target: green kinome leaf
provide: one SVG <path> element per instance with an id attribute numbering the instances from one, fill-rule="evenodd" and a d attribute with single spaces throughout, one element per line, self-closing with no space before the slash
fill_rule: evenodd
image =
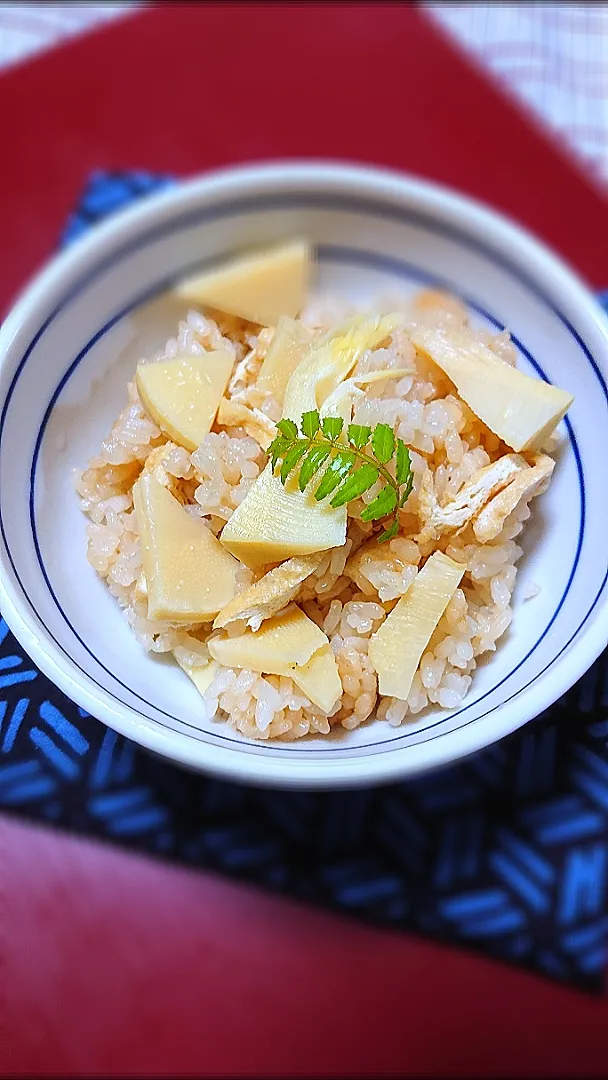
<path id="1" fill-rule="evenodd" d="M 284 486 L 292 473 L 297 475 L 299 489 L 304 492 L 315 476 L 321 473 L 314 495 L 318 503 L 332 495 L 330 506 L 337 508 L 357 499 L 379 481 L 379 492 L 362 511 L 361 520 L 367 522 L 375 521 L 392 514 L 394 518 L 378 538 L 381 543 L 397 535 L 399 528 L 398 508 L 403 506 L 413 488 L 413 475 L 409 450 L 402 440 L 396 439 L 389 424 L 380 423 L 373 429 L 367 425 L 349 424 L 347 430 L 348 446 L 338 441 L 345 425 L 341 417 L 325 417 L 322 421 L 317 409 L 301 414 L 300 436 L 293 420 L 284 417 L 277 425 L 278 433 L 268 449 L 274 471 L 280 462 L 280 478 Z M 386 467 L 395 458 L 394 473 Z M 371 453 L 368 447 L 371 438 Z"/>
<path id="2" fill-rule="evenodd" d="M 320 484 L 315 493 L 315 500 L 320 501 L 335 490 L 342 481 L 348 474 L 355 460 L 355 455 L 347 450 L 338 452 L 326 469 Z"/>
<path id="3" fill-rule="evenodd" d="M 412 491 L 413 487 L 414 477 L 412 470 L 409 474 L 399 501 L 399 506 L 403 507 Z"/>
<path id="4" fill-rule="evenodd" d="M 361 449 L 365 447 L 371 435 L 372 430 L 369 426 L 354 424 L 350 424 L 347 431 L 349 442 L 356 448 Z"/>
<path id="5" fill-rule="evenodd" d="M 395 444 L 394 434 L 392 429 L 389 425 L 382 423 L 378 423 L 375 428 L 372 435 L 372 449 L 375 457 L 380 463 L 385 464 L 390 461 L 394 454 Z"/>
<path id="6" fill-rule="evenodd" d="M 331 447 L 328 445 L 319 445 L 309 450 L 302 462 L 299 477 L 299 488 L 303 492 L 314 475 L 325 461 L 331 452 Z"/>
<path id="7" fill-rule="evenodd" d="M 277 425 L 278 431 L 287 438 L 294 439 L 298 438 L 298 430 L 296 424 L 291 419 L 285 418 L 279 421 Z"/>
<path id="8" fill-rule="evenodd" d="M 280 472 L 280 477 L 283 484 L 285 484 L 289 475 L 293 469 L 307 450 L 307 444 L 304 442 L 296 442 L 285 455 L 283 459 L 283 463 Z"/>
<path id="9" fill-rule="evenodd" d="M 278 435 L 271 444 L 268 451 L 271 458 L 273 473 L 278 460 L 289 448 L 292 444 L 291 440 L 284 436 Z"/>
<path id="10" fill-rule="evenodd" d="M 398 496 L 395 488 L 387 485 L 380 492 L 372 502 L 365 508 L 361 514 L 361 521 L 372 521 L 383 517 L 389 514 L 396 509 Z"/>
<path id="11" fill-rule="evenodd" d="M 396 464 L 395 472 L 397 484 L 400 485 L 406 482 L 411 474 L 411 460 L 408 448 L 401 439 L 397 439 Z"/>
<path id="12" fill-rule="evenodd" d="M 312 439 L 318 433 L 320 426 L 320 418 L 318 410 L 312 410 L 302 414 L 301 423 L 301 430 L 303 435 L 307 438 Z"/>
<path id="13" fill-rule="evenodd" d="M 382 532 L 378 537 L 378 543 L 381 543 L 389 541 L 395 537 L 399 530 L 399 519 L 395 517 L 387 529 Z"/>
<path id="14" fill-rule="evenodd" d="M 379 469 L 370 463 L 365 463 L 352 474 L 343 484 L 331 501 L 331 506 L 335 508 L 342 506 L 352 501 L 357 498 L 372 486 L 377 481 L 379 474 Z"/>
<path id="15" fill-rule="evenodd" d="M 341 434 L 343 426 L 343 419 L 339 417 L 325 417 L 322 422 L 322 430 L 325 437 L 333 441 L 337 439 Z"/>

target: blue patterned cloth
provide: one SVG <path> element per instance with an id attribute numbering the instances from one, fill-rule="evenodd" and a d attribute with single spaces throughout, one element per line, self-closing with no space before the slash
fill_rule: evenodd
<path id="1" fill-rule="evenodd" d="M 66 699 L 35 667 L 0 621 L 0 808 L 196 866 L 222 872 L 380 924 L 416 931 L 516 963 L 589 990 L 602 990 L 608 931 L 608 677 L 607 654 L 551 710 L 524 729 L 466 761 L 423 778 L 378 789 L 319 793 L 286 793 L 252 789 L 194 775 L 160 761 L 102 725 Z M 102 217 L 170 182 L 168 178 L 138 173 L 96 173 L 64 233 L 63 244 L 71 242 Z"/>

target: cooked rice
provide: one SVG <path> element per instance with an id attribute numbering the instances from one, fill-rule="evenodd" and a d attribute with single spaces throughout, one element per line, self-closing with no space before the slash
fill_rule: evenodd
<path id="1" fill-rule="evenodd" d="M 296 739 L 310 733 L 327 734 L 335 724 L 351 731 L 373 715 L 395 727 L 429 707 L 458 708 L 468 691 L 480 656 L 493 651 L 512 619 L 511 601 L 521 549 L 515 541 L 530 513 L 528 496 L 518 504 L 493 542 L 479 544 L 471 527 L 424 543 L 418 539 L 424 522 L 418 513 L 417 494 L 423 474 L 430 469 L 438 499 L 454 497 L 473 474 L 502 455 L 507 449 L 457 395 L 447 376 L 415 351 L 408 334 L 411 305 L 393 301 L 382 310 L 403 310 L 404 323 L 381 348 L 366 353 L 355 371 L 415 367 L 415 374 L 371 384 L 353 419 L 360 424 L 389 423 L 411 450 L 415 487 L 401 518 L 400 534 L 387 545 L 365 544 L 374 527 L 359 520 L 361 509 L 376 494 L 373 490 L 349 506 L 346 547 L 328 551 L 317 571 L 302 584 L 297 603 L 327 634 L 337 662 L 343 693 L 330 716 L 323 715 L 288 678 L 222 668 L 213 680 L 200 707 L 202 718 L 223 720 L 247 737 Z M 88 467 L 74 478 L 87 517 L 88 559 L 117 600 L 139 642 L 151 652 L 173 651 L 184 663 L 206 665 L 208 626 L 177 627 L 147 618 L 147 603 L 137 584 L 143 567 L 131 490 L 149 455 L 168 440 L 146 413 L 131 382 L 126 405 Z M 413 581 L 428 555 L 439 549 L 468 570 L 433 634 L 405 701 L 379 697 L 376 676 L 368 656 L 369 639 Z M 264 467 L 266 455 L 258 442 L 241 427 L 216 426 L 194 453 L 175 446 L 162 462 L 170 489 L 190 511 L 217 535 Z M 218 315 L 218 321 L 191 310 L 161 354 L 148 360 L 226 347 L 234 356 L 234 370 L 225 397 L 247 404 L 274 422 L 282 415 L 278 402 L 254 385 L 274 328 L 254 333 L 248 323 Z M 345 303 L 326 300 L 311 303 L 301 317 L 312 328 L 323 333 L 352 311 Z M 460 321 L 467 317 L 456 299 L 425 293 L 415 302 L 428 318 Z M 503 362 L 515 363 L 515 352 L 507 334 L 479 334 Z M 239 585 L 243 587 L 259 577 L 243 565 Z M 228 633 L 242 632 L 243 624 L 234 624 Z"/>

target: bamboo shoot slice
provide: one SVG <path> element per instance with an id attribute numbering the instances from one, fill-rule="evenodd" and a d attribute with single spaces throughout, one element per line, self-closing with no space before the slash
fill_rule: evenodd
<path id="1" fill-rule="evenodd" d="M 329 712 L 342 692 L 337 666 L 328 640 L 323 631 L 296 606 L 292 605 L 282 613 L 265 622 L 257 632 L 246 630 L 241 636 L 230 638 L 211 637 L 208 642 L 209 652 L 223 666 L 241 668 L 261 673 L 290 676 L 311 701 L 325 712 Z"/>
<path id="2" fill-rule="evenodd" d="M 269 563 L 281 562 L 293 556 L 301 556 L 342 546 L 346 539 L 346 508 L 334 509 L 316 502 L 311 492 L 301 493 L 294 478 L 289 478 L 284 487 L 279 477 L 274 476 L 268 463 L 241 504 L 236 508 L 221 533 L 221 544 L 233 555 L 250 568 L 256 569 Z"/>
<path id="3" fill-rule="evenodd" d="M 204 665 L 192 666 L 175 657 L 176 660 L 180 667 L 189 677 L 194 684 L 201 695 L 204 696 L 211 683 L 220 669 L 220 665 L 216 661 L 212 660 Z"/>
<path id="4" fill-rule="evenodd" d="M 270 249 L 236 257 L 217 269 L 189 278 L 178 285 L 175 291 L 178 297 L 192 304 L 209 307 L 259 324 L 275 326 L 282 314 L 296 317 L 303 305 L 307 291 L 310 266 L 310 247 L 304 240 L 296 240 Z"/>
<path id="5" fill-rule="evenodd" d="M 534 378 L 502 361 L 467 327 L 428 327 L 420 325 L 412 331 L 411 340 L 416 348 L 427 355 L 445 372 L 455 385 L 460 395 L 473 411 L 492 431 L 517 452 L 542 447 L 544 442 L 564 416 L 574 399 L 571 394 L 541 379 Z"/>
<path id="6" fill-rule="evenodd" d="M 142 559 L 148 594 L 148 616 L 152 619 L 160 619 L 175 623 L 194 623 L 211 621 L 236 593 L 236 576 L 240 565 L 222 546 L 208 528 L 189 514 L 164 486 L 149 474 L 141 477 L 134 487 L 133 497 L 142 546 Z"/>
<path id="7" fill-rule="evenodd" d="M 197 355 L 186 356 L 139 365 L 136 374 L 137 389 L 144 406 L 151 417 L 173 441 L 193 452 L 198 447 L 210 430 L 230 376 L 234 359 L 224 350 Z"/>
<path id="8" fill-rule="evenodd" d="M 427 561 L 407 591 L 372 637 L 369 646 L 369 657 L 378 675 L 379 689 L 382 695 L 406 700 L 410 691 L 413 679 L 423 654 L 438 623 L 460 583 L 466 568 L 440 552 L 435 552 Z"/>
<path id="9" fill-rule="evenodd" d="M 302 323 L 298 322 L 286 315 L 282 315 L 277 324 L 276 330 L 261 367 L 255 387 L 270 393 L 282 407 L 288 382 L 295 369 L 311 347 L 313 340 L 312 331 Z"/>
<path id="10" fill-rule="evenodd" d="M 281 674 L 289 675 L 310 701 L 328 715 L 342 694 L 342 685 L 332 647 L 328 644 L 321 647 L 304 666 L 292 666 Z"/>
<path id="11" fill-rule="evenodd" d="M 248 629 L 241 635 L 233 637 L 210 637 L 207 643 L 211 656 L 227 667 L 238 667 L 269 674 L 282 674 L 286 667 L 306 664 L 317 650 L 328 643 L 327 635 L 294 603 L 282 613 L 265 622 L 256 632 Z"/>

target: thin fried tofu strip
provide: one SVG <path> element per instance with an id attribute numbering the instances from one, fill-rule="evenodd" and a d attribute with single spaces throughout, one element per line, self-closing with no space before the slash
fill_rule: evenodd
<path id="1" fill-rule="evenodd" d="M 214 629 L 223 628 L 234 622 L 244 620 L 253 630 L 257 630 L 263 621 L 272 617 L 289 604 L 296 596 L 302 583 L 318 568 L 326 554 L 324 551 L 307 555 L 293 557 L 268 572 L 258 581 L 235 596 L 217 616 L 213 625 Z"/>
<path id="2" fill-rule="evenodd" d="M 496 538 L 500 533 L 506 520 L 522 500 L 527 500 L 541 493 L 547 485 L 552 474 L 555 464 L 552 458 L 542 454 L 536 461 L 534 466 L 521 473 L 502 491 L 485 506 L 474 523 L 473 528 L 477 540 L 481 543 L 486 543 Z"/>

